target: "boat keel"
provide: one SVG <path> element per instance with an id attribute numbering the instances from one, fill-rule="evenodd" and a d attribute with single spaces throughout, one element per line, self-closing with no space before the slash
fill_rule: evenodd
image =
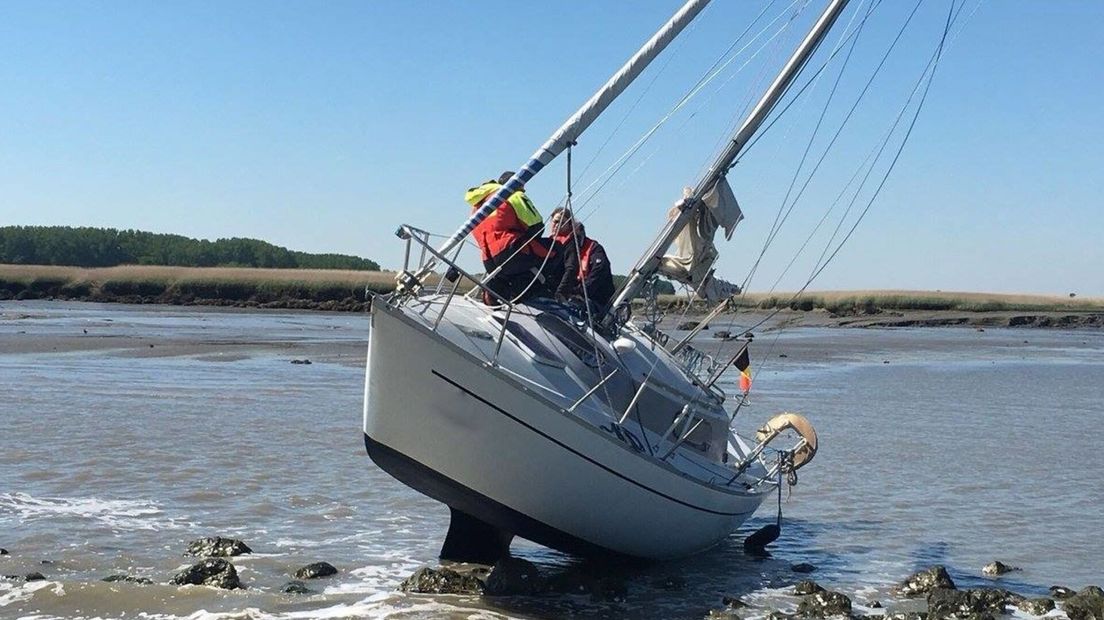
<path id="1" fill-rule="evenodd" d="M 510 544 L 514 535 L 450 506 L 450 525 L 439 556 L 443 560 L 493 565 L 500 559 L 509 555 Z"/>

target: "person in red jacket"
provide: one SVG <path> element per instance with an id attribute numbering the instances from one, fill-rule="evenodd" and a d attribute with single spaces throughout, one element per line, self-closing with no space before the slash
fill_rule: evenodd
<path id="1" fill-rule="evenodd" d="M 556 291 L 557 298 L 585 300 L 589 303 L 591 312 L 603 312 L 610 302 L 615 291 L 610 263 L 603 247 L 596 241 L 586 236 L 585 228 L 582 223 L 570 219 L 569 213 L 567 223 L 561 226 L 563 241 L 566 248 L 564 255 L 564 272 Z"/>
<path id="2" fill-rule="evenodd" d="M 548 255 L 548 248 L 541 238 L 544 227 L 541 216 L 522 188 L 513 194 L 472 231 L 473 238 L 480 251 L 484 267 L 488 274 L 495 274 L 484 284 L 503 299 L 519 301 L 539 294 L 545 289 L 540 271 Z M 513 171 L 506 171 L 496 180 L 490 180 L 466 191 L 465 200 L 476 210 L 514 175 Z M 499 303 L 492 298 L 485 297 L 486 303 Z"/>

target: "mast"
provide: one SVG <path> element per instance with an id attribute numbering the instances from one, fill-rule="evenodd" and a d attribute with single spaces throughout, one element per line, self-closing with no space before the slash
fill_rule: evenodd
<path id="1" fill-rule="evenodd" d="M 725 151 L 720 154 L 694 189 L 693 193 L 678 204 L 679 213 L 675 218 L 668 220 L 657 239 L 640 259 L 616 296 L 610 308 L 617 308 L 633 299 L 640 291 L 647 279 L 658 270 L 663 255 L 690 220 L 703 198 L 727 173 L 732 163 L 759 128 L 831 28 L 847 4 L 848 0 L 831 0 L 813 27 L 799 45 L 732 139 Z"/>
<path id="2" fill-rule="evenodd" d="M 647 66 L 708 4 L 710 0 L 688 0 L 610 79 L 545 142 L 513 176 L 476 211 L 467 220 L 438 250 L 439 254 L 446 255 L 452 250 L 481 222 L 493 212 L 579 137 L 608 106 Z M 399 290 L 415 284 L 407 272 L 399 276 Z M 435 265 L 431 259 L 413 278 L 419 280 L 425 276 Z"/>

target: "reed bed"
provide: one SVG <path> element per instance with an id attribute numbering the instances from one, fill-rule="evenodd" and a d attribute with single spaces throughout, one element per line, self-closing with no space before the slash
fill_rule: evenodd
<path id="1" fill-rule="evenodd" d="M 839 315 L 870 314 L 893 310 L 981 312 L 1016 311 L 1058 312 L 1064 311 L 1089 312 L 1104 310 L 1104 298 L 1084 298 L 1050 295 L 961 292 L 889 290 L 885 291 L 860 290 L 850 291 L 805 292 L 798 295 L 791 293 L 758 294 L 752 293 L 739 296 L 731 305 L 744 309 L 812 311 L 820 310 Z M 688 298 L 679 296 L 661 296 L 660 304 L 670 307 L 685 307 Z M 697 299 L 691 309 L 707 311 L 709 305 Z"/>
<path id="2" fill-rule="evenodd" d="M 232 268 L 204 268 L 130 265 L 105 268 L 89 268 L 54 266 L 0 265 L 0 297 L 21 299 L 49 297 L 147 303 L 194 303 L 217 302 L 247 305 L 277 305 L 297 301 L 316 303 L 327 302 L 365 303 L 368 292 L 385 293 L 394 289 L 394 272 Z"/>
<path id="3" fill-rule="evenodd" d="M 272 269 L 218 267 L 212 268 L 131 265 L 103 268 L 21 265 L 0 265 L 0 299 L 54 298 L 149 303 L 220 303 L 230 305 L 277 305 L 310 307 L 322 304 L 367 304 L 368 293 L 387 293 L 394 289 L 395 273 L 388 271 Z M 731 305 L 743 309 L 815 311 L 820 310 L 839 315 L 871 314 L 893 310 L 979 312 L 1012 311 L 1088 312 L 1104 310 L 1104 299 L 1045 295 L 893 290 L 885 291 L 859 290 L 846 291 L 805 292 L 795 297 L 793 293 L 749 294 L 739 296 Z M 684 308 L 690 302 L 686 296 L 660 295 L 660 305 L 666 308 Z M 693 302 L 692 310 L 708 311 L 709 305 L 699 300 Z M 468 291 L 471 282 L 461 282 L 460 291 Z"/>

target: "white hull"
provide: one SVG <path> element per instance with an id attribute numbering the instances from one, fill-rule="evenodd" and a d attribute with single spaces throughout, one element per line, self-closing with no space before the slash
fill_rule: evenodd
<path id="1" fill-rule="evenodd" d="M 546 398 L 431 331 L 424 324 L 381 301 L 373 305 L 365 399 L 364 430 L 371 457 L 386 470 L 414 488 L 497 527 L 545 545 L 577 553 L 611 552 L 642 558 L 672 558 L 702 551 L 726 537 L 756 510 L 764 495 L 691 477 L 650 454 L 637 451 L 607 431 L 578 416 L 566 413 Z"/>

